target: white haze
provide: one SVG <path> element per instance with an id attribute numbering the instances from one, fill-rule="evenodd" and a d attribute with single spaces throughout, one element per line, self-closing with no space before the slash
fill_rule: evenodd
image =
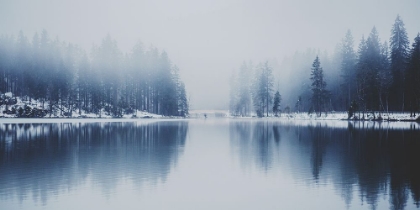
<path id="1" fill-rule="evenodd" d="M 108 33 L 117 41 L 120 49 L 124 52 L 129 52 L 134 44 L 140 40 L 147 46 L 153 45 L 167 52 L 173 63 L 179 67 L 191 100 L 192 109 L 228 109 L 229 79 L 232 71 L 239 68 L 243 61 L 251 60 L 255 63 L 268 60 L 280 63 L 284 56 L 291 55 L 296 51 L 304 51 L 308 48 L 326 50 L 331 53 L 344 36 L 348 29 L 352 30 L 356 47 L 363 33 L 366 37 L 375 25 L 383 42 L 389 40 L 391 27 L 398 13 L 403 18 L 411 42 L 420 29 L 420 0 L 317 0 L 273 0 L 269 1 L 207 0 L 200 1 L 194 0 L 121 0 L 117 1 L 55 0 L 0 0 L 0 34 L 17 34 L 21 29 L 30 41 L 34 33 L 46 29 L 51 37 L 59 36 L 60 40 L 78 44 L 89 53 L 93 43 L 99 44 Z M 293 82 L 283 77 L 279 83 Z M 274 71 L 286 71 L 280 68 Z M 283 73 L 275 72 L 275 76 Z"/>

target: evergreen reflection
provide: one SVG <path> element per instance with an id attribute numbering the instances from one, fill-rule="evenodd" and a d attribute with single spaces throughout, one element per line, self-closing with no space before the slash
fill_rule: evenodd
<path id="1" fill-rule="evenodd" d="M 284 167 L 276 164 L 281 163 L 283 158 L 291 162 L 290 172 L 300 182 L 306 182 L 310 179 L 314 185 L 322 181 L 333 185 L 337 194 L 342 197 L 347 207 L 351 205 L 355 193 L 362 202 L 368 204 L 372 209 L 376 209 L 380 198 L 387 197 L 391 209 L 404 209 L 407 205 L 410 195 L 417 208 L 420 208 L 420 135 L 419 125 L 415 123 L 408 124 L 403 128 L 390 128 L 387 123 L 377 123 L 349 122 L 347 128 L 333 128 L 320 124 L 300 125 L 292 126 L 286 122 L 274 122 L 266 121 L 248 122 L 234 121 L 230 123 L 231 141 L 238 148 L 240 159 L 244 165 L 256 165 L 264 169 L 272 167 Z M 272 155 L 279 153 L 280 147 L 284 151 L 289 151 L 286 159 L 284 155 Z"/>
<path id="2" fill-rule="evenodd" d="M 266 171 L 272 167 L 273 153 L 273 148 L 276 148 L 279 144 L 281 140 L 281 133 L 278 126 L 272 122 L 267 122 L 261 121 L 251 122 L 244 121 L 240 122 L 230 122 L 230 139 L 234 145 L 239 145 L 240 159 L 243 163 L 249 161 L 250 158 L 258 164 L 255 164 L 262 169 Z"/>
<path id="3" fill-rule="evenodd" d="M 105 196 L 109 196 L 120 180 L 132 180 L 138 190 L 146 184 L 154 184 L 165 181 L 171 168 L 175 166 L 185 144 L 188 126 L 188 122 L 180 122 L 165 122 L 145 124 L 129 123 L 69 123 L 47 124 L 0 124 L 0 198 L 5 199 L 16 196 L 22 201 L 31 197 L 36 201 L 41 201 L 44 205 L 51 195 L 69 191 L 91 180 L 94 186 L 100 186 Z"/>

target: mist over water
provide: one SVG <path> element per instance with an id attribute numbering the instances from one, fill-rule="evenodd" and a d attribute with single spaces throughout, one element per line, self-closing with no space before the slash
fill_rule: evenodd
<path id="1" fill-rule="evenodd" d="M 200 1 L 184 0 L 175 2 L 162 0 L 156 1 L 143 0 L 139 1 L 126 0 L 122 1 L 65 1 L 53 2 L 45 0 L 37 1 L 16 0 L 18 1 L 1 1 L 0 6 L 0 34 L 17 34 L 21 30 L 29 36 L 46 29 L 53 39 L 57 36 L 60 40 L 79 45 L 89 53 L 93 44 L 98 45 L 108 33 L 116 40 L 123 53 L 129 53 L 132 47 L 140 40 L 148 47 L 152 45 L 167 52 L 172 60 L 180 69 L 181 78 L 185 81 L 187 90 L 190 94 L 192 109 L 227 109 L 228 105 L 229 76 L 233 70 L 237 70 L 243 61 L 263 62 L 270 59 L 272 66 L 278 66 L 273 72 L 282 76 L 277 78 L 282 88 L 294 80 L 286 75 L 295 69 L 281 67 L 284 58 L 293 56 L 296 51 L 303 53 L 309 48 L 332 55 L 336 46 L 350 28 L 357 43 L 363 35 L 367 36 L 374 25 L 382 41 L 389 40 L 392 23 L 398 14 L 402 17 L 407 29 L 410 42 L 420 30 L 418 24 L 420 3 L 416 0 L 395 1 L 391 0 L 379 1 L 375 0 L 367 1 L 361 0 L 342 2 L 328 0 L 316 1 L 239 1 L 235 0 L 221 1 Z M 288 90 L 281 88 L 280 92 Z M 310 68 L 310 63 L 306 65 Z"/>

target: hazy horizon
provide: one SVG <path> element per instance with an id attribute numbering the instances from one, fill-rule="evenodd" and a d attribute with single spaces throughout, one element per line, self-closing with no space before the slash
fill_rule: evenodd
<path id="1" fill-rule="evenodd" d="M 268 60 L 278 63 L 285 57 L 297 51 L 304 51 L 309 48 L 332 53 L 349 28 L 353 33 L 356 48 L 362 36 L 368 36 L 372 27 L 376 27 L 382 42 L 389 41 L 390 30 L 398 13 L 403 20 L 411 43 L 420 29 L 420 12 L 420 1 L 416 0 L 390 1 L 392 0 L 352 1 L 348 2 L 328 0 L 316 1 L 242 1 L 230 0 L 200 1 L 184 0 L 175 2 L 162 0 L 154 1 L 79 1 L 50 1 L 46 0 L 34 1 L 2 1 L 0 3 L 0 34 L 17 35 L 21 29 L 30 40 L 35 32 L 40 33 L 43 29 L 47 30 L 51 38 L 59 37 L 60 40 L 77 44 L 89 53 L 93 44 L 99 44 L 108 33 L 117 41 L 121 51 L 127 53 L 139 41 L 143 42 L 146 48 L 152 45 L 167 52 L 172 62 L 180 68 L 181 79 L 185 82 L 188 94 L 191 98 L 191 109 L 228 109 L 229 79 L 232 71 L 238 69 L 243 62 L 252 60 L 254 64 Z M 288 82 L 286 77 L 278 82 Z M 280 68 L 274 71 L 286 71 Z"/>

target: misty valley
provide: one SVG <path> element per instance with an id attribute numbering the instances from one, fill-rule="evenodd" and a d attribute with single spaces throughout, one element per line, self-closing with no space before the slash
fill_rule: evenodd
<path id="1" fill-rule="evenodd" d="M 138 111 L 168 116 L 179 116 L 184 117 L 188 115 L 188 103 L 184 83 L 180 80 L 178 67 L 172 64 L 166 52 L 159 52 L 158 48 L 152 47 L 146 51 L 140 42 L 135 45 L 130 54 L 124 54 L 119 50 L 116 42 L 109 35 L 104 38 L 100 46 L 94 46 L 90 58 L 86 52 L 76 45 L 55 40 L 51 40 L 47 31 L 43 30 L 40 36 L 36 32 L 31 44 L 21 30 L 16 41 L 12 37 L 2 36 L 0 40 L 0 68 L 2 72 L 0 83 L 0 103 L 3 116 L 25 118 L 60 117 L 110 117 L 137 116 Z"/>
<path id="2" fill-rule="evenodd" d="M 127 53 L 123 53 L 119 48 L 116 41 L 108 34 L 99 45 L 93 45 L 90 55 L 77 45 L 50 38 L 48 32 L 44 29 L 41 34 L 35 33 L 30 43 L 21 30 L 17 37 L 5 35 L 0 36 L 0 117 L 39 118 L 45 117 L 118 118 L 129 118 L 161 116 L 170 117 L 188 117 L 191 104 L 186 87 L 180 76 L 180 69 L 170 60 L 166 51 L 160 51 L 155 47 L 146 48 L 140 41 Z M 234 71 L 230 78 L 229 101 L 229 116 L 240 117 L 279 117 L 283 113 L 290 114 L 303 112 L 320 117 L 322 113 L 347 112 L 348 116 L 343 119 L 362 120 L 403 120 L 389 113 L 407 113 L 405 120 L 420 120 L 417 114 L 420 109 L 420 90 L 418 84 L 420 80 L 420 37 L 418 33 L 411 46 L 402 18 L 398 14 L 392 27 L 389 45 L 386 41 L 382 43 L 376 27 L 372 28 L 369 36 L 361 38 L 357 51 L 355 49 L 353 35 L 348 31 L 332 56 L 312 50 L 302 54 L 297 52 L 292 58 L 285 58 L 280 67 L 273 68 L 273 63 L 268 61 L 262 62 L 255 65 L 251 62 L 244 62 L 238 72 Z M 201 98 L 207 96 L 203 91 Z"/>
<path id="3" fill-rule="evenodd" d="M 373 27 L 366 39 L 363 35 L 355 51 L 353 34 L 349 29 L 342 41 L 338 44 L 334 53 L 330 57 L 327 52 L 322 52 L 310 49 L 303 53 L 296 52 L 293 56 L 284 59 L 280 66 L 276 69 L 267 61 L 256 65 L 251 62 L 244 62 L 239 69 L 233 73 L 230 79 L 230 103 L 229 110 L 233 116 L 256 116 L 261 117 L 278 116 L 282 113 L 305 112 L 319 116 L 323 113 L 335 111 L 348 111 L 346 119 L 363 120 L 398 120 L 402 118 L 390 117 L 389 112 L 406 112 L 412 120 L 420 120 L 417 115 L 420 109 L 420 91 L 419 87 L 420 77 L 420 33 L 416 36 L 411 46 L 401 17 L 397 16 L 391 31 L 390 41 L 381 42 L 377 29 Z M 283 69 L 292 69 L 290 74 L 284 74 Z"/>

